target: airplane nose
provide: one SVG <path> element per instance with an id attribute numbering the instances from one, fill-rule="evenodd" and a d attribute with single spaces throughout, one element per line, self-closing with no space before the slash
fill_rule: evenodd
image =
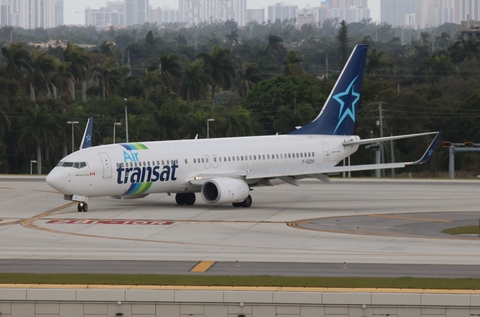
<path id="1" fill-rule="evenodd" d="M 62 193 L 65 185 L 65 180 L 66 178 L 64 170 L 60 168 L 55 168 L 47 175 L 46 180 L 47 184 L 53 188 Z"/>

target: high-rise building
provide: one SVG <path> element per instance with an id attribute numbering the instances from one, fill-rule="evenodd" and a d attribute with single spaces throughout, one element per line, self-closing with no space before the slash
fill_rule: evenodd
<path id="1" fill-rule="evenodd" d="M 218 0 L 218 11 L 216 15 L 217 20 L 224 21 L 232 20 L 236 21 L 239 26 L 245 26 L 247 18 L 246 15 L 246 0 Z"/>
<path id="2" fill-rule="evenodd" d="M 268 6 L 268 20 L 272 22 L 274 22 L 278 19 L 281 21 L 288 20 L 292 20 L 296 18 L 296 12 L 298 8 L 298 6 L 292 5 L 287 5 L 283 3 L 278 3 L 273 6 Z"/>
<path id="3" fill-rule="evenodd" d="M 1 0 L 0 3 L 0 26 L 11 25 L 12 25 L 11 16 L 11 7 L 10 0 Z"/>
<path id="4" fill-rule="evenodd" d="M 169 9 L 171 8 L 165 7 L 163 8 L 162 9 L 162 23 L 164 24 L 180 22 L 180 14 L 179 10 Z"/>
<path id="5" fill-rule="evenodd" d="M 254 21 L 255 21 L 259 24 L 263 23 L 265 20 L 265 9 L 263 8 L 261 9 L 247 9 L 247 23 Z"/>
<path id="6" fill-rule="evenodd" d="M 99 9 L 95 9 L 85 8 L 85 23 L 87 27 L 91 25 L 96 27 L 101 28 L 112 26 L 118 28 L 125 27 L 125 3 L 121 2 L 107 2 L 107 6 Z"/>
<path id="7" fill-rule="evenodd" d="M 149 9 L 149 17 L 148 21 L 153 24 L 153 23 L 157 23 L 157 25 L 163 24 L 162 23 L 162 9 L 160 8 L 153 9 L 151 6 Z"/>
<path id="8" fill-rule="evenodd" d="M 179 0 L 180 21 L 188 24 L 211 23 L 232 20 L 236 21 L 240 26 L 244 26 L 246 23 L 246 0 Z"/>
<path id="9" fill-rule="evenodd" d="M 404 26 L 413 28 L 416 22 L 412 19 L 417 12 L 416 0 L 381 0 L 381 22 L 389 24 L 395 27 Z"/>
<path id="10" fill-rule="evenodd" d="M 25 28 L 25 29 L 46 28 L 52 28 L 63 23 L 63 0 L 0 0 L 0 25 L 8 25 Z"/>
<path id="11" fill-rule="evenodd" d="M 129 26 L 137 25 L 141 25 L 148 22 L 148 18 L 149 0 L 125 0 L 125 11 L 126 25 Z"/>
<path id="12" fill-rule="evenodd" d="M 316 16 L 315 11 L 311 7 L 307 5 L 305 8 L 297 10 L 297 19 L 296 24 L 297 28 L 301 28 L 304 25 L 316 25 Z"/>
<path id="13" fill-rule="evenodd" d="M 55 26 L 59 26 L 64 25 L 64 0 L 57 0 L 55 6 L 55 17 L 56 23 L 55 21 Z"/>
<path id="14" fill-rule="evenodd" d="M 470 20 L 479 21 L 480 19 L 480 5 L 479 0 L 455 0 L 454 9 L 455 19 L 456 23 L 461 23 L 461 21 L 466 21 Z"/>

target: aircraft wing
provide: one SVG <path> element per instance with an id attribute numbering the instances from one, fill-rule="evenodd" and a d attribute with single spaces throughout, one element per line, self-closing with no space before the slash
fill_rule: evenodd
<path id="1" fill-rule="evenodd" d="M 358 171 L 382 169 L 401 168 L 406 166 L 423 164 L 430 160 L 434 150 L 440 139 L 443 131 L 438 132 L 433 132 L 418 134 L 400 136 L 401 138 L 432 134 L 436 133 L 437 134 L 421 158 L 415 161 L 394 163 L 372 164 L 345 166 L 324 167 L 316 166 L 296 171 L 285 172 L 284 174 L 280 175 L 274 172 L 253 171 L 246 174 L 246 179 L 267 178 L 279 178 L 288 183 L 292 183 L 292 179 L 300 178 L 305 176 L 309 176 L 317 178 L 323 181 L 330 182 L 326 174 L 354 171 Z M 392 136 L 386 138 L 382 138 L 363 140 L 359 141 L 369 141 L 361 144 L 371 143 L 374 140 L 391 140 Z M 349 146 L 353 143 L 358 144 L 356 140 L 352 142 L 346 142 Z"/>

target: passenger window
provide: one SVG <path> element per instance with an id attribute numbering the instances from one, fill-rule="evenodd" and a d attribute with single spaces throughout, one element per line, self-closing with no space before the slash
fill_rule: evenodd
<path id="1" fill-rule="evenodd" d="M 254 160 L 256 160 L 256 155 L 253 156 Z"/>
<path id="2" fill-rule="evenodd" d="M 195 165 L 196 163 L 196 159 L 194 157 L 193 162 Z"/>
<path id="3" fill-rule="evenodd" d="M 228 161 L 230 162 L 231 161 L 231 157 L 228 157 Z"/>
<path id="4" fill-rule="evenodd" d="M 265 155 L 262 155 L 262 159 L 265 160 Z"/>
<path id="5" fill-rule="evenodd" d="M 267 159 L 270 159 L 270 155 L 268 153 L 267 155 Z"/>
<path id="6" fill-rule="evenodd" d="M 312 151 L 312 157 L 316 156 L 315 155 L 314 151 L 313 153 Z"/>
<path id="7" fill-rule="evenodd" d="M 289 152 L 288 154 L 288 158 L 291 158 L 291 154 Z"/>
<path id="8" fill-rule="evenodd" d="M 186 158 L 185 160 L 185 164 L 188 164 L 188 162 Z"/>
<path id="9" fill-rule="evenodd" d="M 215 162 L 217 162 L 216 157 L 214 157 L 213 160 Z"/>
<path id="10" fill-rule="evenodd" d="M 232 161 L 235 161 L 235 157 L 233 155 L 232 157 Z"/>
<path id="11" fill-rule="evenodd" d="M 202 163 L 206 163 L 204 161 L 204 158 L 202 158 L 201 161 Z"/>
<path id="12" fill-rule="evenodd" d="M 243 155 L 242 157 L 241 155 L 241 161 L 245 160 L 244 159 Z"/>

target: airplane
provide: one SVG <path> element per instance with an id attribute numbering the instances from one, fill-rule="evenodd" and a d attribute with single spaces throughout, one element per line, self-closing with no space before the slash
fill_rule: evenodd
<path id="1" fill-rule="evenodd" d="M 298 186 L 297 180 L 307 178 L 330 182 L 329 174 L 341 172 L 395 168 L 424 163 L 430 159 L 441 135 L 441 131 L 377 138 L 363 139 L 353 134 L 367 52 L 367 45 L 358 44 L 354 49 L 319 115 L 311 122 L 285 135 L 238 137 L 122 143 L 83 148 L 63 158 L 47 176 L 46 181 L 51 187 L 64 194 L 64 199 L 78 202 L 78 211 L 88 211 L 88 197 L 108 196 L 118 199 L 128 199 L 141 198 L 154 193 L 176 194 L 175 198 L 177 205 L 194 205 L 197 192 L 206 203 L 215 204 L 230 203 L 235 207 L 249 207 L 253 204 L 250 192 L 254 186 L 273 186 L 274 181 Z M 423 156 L 417 161 L 408 162 L 343 166 L 336 165 L 357 151 L 359 145 L 436 134 Z M 91 120 L 84 135 L 91 135 Z"/>

